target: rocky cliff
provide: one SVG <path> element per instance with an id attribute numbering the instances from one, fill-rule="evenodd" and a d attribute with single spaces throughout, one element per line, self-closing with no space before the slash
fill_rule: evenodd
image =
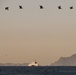
<path id="1" fill-rule="evenodd" d="M 51 64 L 51 66 L 76 66 L 76 54 L 73 55 L 69 57 L 62 57 L 57 61 Z"/>

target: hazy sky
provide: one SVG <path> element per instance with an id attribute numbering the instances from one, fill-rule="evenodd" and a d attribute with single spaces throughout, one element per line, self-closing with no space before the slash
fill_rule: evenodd
<path id="1" fill-rule="evenodd" d="M 0 62 L 4 62 L 5 63 L 9 62 L 20 63 L 31 62 L 35 59 L 37 60 L 39 64 L 44 65 L 48 65 L 55 61 L 57 61 L 60 57 L 64 56 L 66 57 L 76 53 L 76 0 L 0 0 Z M 39 9 L 39 5 L 43 5 L 44 7 L 44 9 L 42 10 Z M 10 9 L 9 11 L 3 9 L 7 6 L 11 8 Z M 60 5 L 62 6 L 62 10 L 58 10 L 57 6 L 58 6 Z M 21 10 L 19 9 L 18 5 L 22 5 L 23 7 L 23 9 Z M 74 9 L 70 10 L 69 8 L 70 6 L 74 6 Z"/>

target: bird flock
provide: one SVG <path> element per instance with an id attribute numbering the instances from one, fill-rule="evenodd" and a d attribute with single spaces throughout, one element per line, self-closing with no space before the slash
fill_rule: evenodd
<path id="1" fill-rule="evenodd" d="M 19 4 L 19 9 L 23 9 L 24 8 L 20 5 Z M 5 7 L 5 10 L 9 10 L 9 7 Z"/>
<path id="2" fill-rule="evenodd" d="M 40 10 L 41 9 L 44 9 L 44 6 L 43 5 L 39 5 Z M 23 9 L 23 6 L 21 5 L 19 5 L 19 9 Z M 9 10 L 10 8 L 9 7 L 5 7 L 5 10 Z M 62 6 L 58 6 L 58 9 L 62 9 Z M 68 7 L 71 9 L 74 9 L 73 6 Z"/>
<path id="3" fill-rule="evenodd" d="M 58 9 L 62 9 L 62 7 L 60 6 L 58 6 Z M 70 9 L 74 9 L 73 6 L 70 6 Z"/>

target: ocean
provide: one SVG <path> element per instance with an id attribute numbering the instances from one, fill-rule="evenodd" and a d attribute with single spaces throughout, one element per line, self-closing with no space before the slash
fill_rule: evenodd
<path id="1" fill-rule="evenodd" d="M 69 67 L 65 66 L 41 66 L 35 67 L 21 66 L 0 66 L 0 75 L 76 75 L 76 67 L 72 66 L 67 66 Z"/>

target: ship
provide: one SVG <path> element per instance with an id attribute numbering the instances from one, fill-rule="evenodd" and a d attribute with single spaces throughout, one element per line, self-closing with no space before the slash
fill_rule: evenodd
<path id="1" fill-rule="evenodd" d="M 39 66 L 39 64 L 35 61 L 33 62 L 27 65 L 30 66 Z"/>

